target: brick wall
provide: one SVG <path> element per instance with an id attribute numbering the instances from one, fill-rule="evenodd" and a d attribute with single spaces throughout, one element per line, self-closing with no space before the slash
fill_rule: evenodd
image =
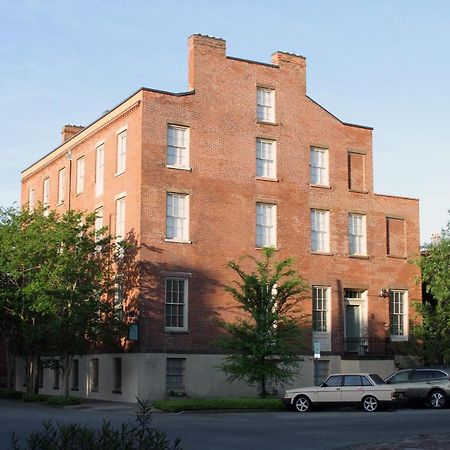
<path id="1" fill-rule="evenodd" d="M 54 159 L 47 157 L 24 172 L 22 202 L 27 202 L 29 186 L 36 186 L 39 200 L 44 176 L 56 180 L 57 170 L 65 164 L 64 154 L 70 148 L 73 153 L 73 165 L 79 155 L 86 154 L 86 176 L 89 181 L 85 193 L 72 199 L 72 208 L 92 210 L 102 203 L 109 223 L 114 225 L 114 195 L 127 191 L 126 225 L 135 231 L 141 243 L 142 280 L 140 296 L 143 306 L 140 331 L 141 335 L 140 350 L 162 352 L 212 352 L 218 331 L 217 318 L 233 318 L 240 314 L 230 296 L 224 293 L 222 285 L 232 283 L 232 273 L 224 268 L 226 262 L 244 255 L 261 256 L 261 250 L 255 248 L 255 206 L 258 200 L 277 204 L 277 245 L 280 258 L 295 256 L 297 268 L 308 283 L 331 286 L 332 331 L 343 334 L 343 289 L 350 288 L 367 290 L 368 328 L 370 335 L 384 337 L 389 324 L 389 300 L 378 295 L 382 288 L 409 290 L 409 301 L 421 298 L 420 290 L 412 281 L 419 270 L 406 259 L 419 253 L 418 200 L 378 195 L 373 192 L 372 132 L 370 128 L 343 123 L 306 95 L 306 59 L 300 56 L 278 52 L 273 55 L 272 64 L 263 64 L 226 56 L 225 41 L 195 34 L 189 40 L 189 92 L 178 94 L 142 89 L 131 100 L 139 104 L 121 116 L 119 107 L 108 114 L 112 123 L 102 126 L 95 123 L 53 152 Z M 189 279 L 189 299 L 188 332 L 164 333 L 164 277 L 176 274 Z M 189 222 L 191 243 L 165 242 L 166 192 L 181 192 L 189 195 Z M 179 170 L 166 167 L 167 124 L 183 125 L 190 128 L 190 170 Z M 330 253 L 325 255 L 312 254 L 310 250 L 310 208 L 324 209 L 330 212 Z M 277 148 L 277 180 L 273 181 L 257 179 L 255 175 L 256 138 L 275 139 Z M 348 257 L 348 216 L 350 212 L 367 215 L 367 258 Z M 310 146 L 328 148 L 330 186 L 326 188 L 310 185 Z M 276 107 L 276 124 L 261 123 L 256 121 L 256 90 L 258 86 L 275 89 Z M 405 238 L 405 255 L 387 255 L 387 216 L 404 220 Z M 114 177 L 115 132 L 124 125 L 128 126 L 127 172 L 121 177 Z M 106 147 L 105 191 L 102 200 L 94 197 L 95 143 L 104 139 Z M 51 191 L 51 205 L 56 203 L 56 181 Z M 311 300 L 304 300 L 304 311 L 311 314 Z"/>

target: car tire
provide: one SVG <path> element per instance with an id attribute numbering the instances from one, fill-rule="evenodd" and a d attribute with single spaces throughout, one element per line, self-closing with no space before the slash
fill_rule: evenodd
<path id="1" fill-rule="evenodd" d="M 293 405 L 296 411 L 303 413 L 311 410 L 312 404 L 310 400 L 307 396 L 303 395 L 302 395 L 295 397 Z"/>
<path id="2" fill-rule="evenodd" d="M 377 411 L 379 407 L 379 403 L 377 398 L 369 395 L 369 396 L 364 397 L 362 400 L 362 407 L 364 411 L 369 412 L 373 412 Z"/>
<path id="3" fill-rule="evenodd" d="M 427 402 L 430 407 L 436 409 L 441 409 L 445 407 L 447 403 L 447 398 L 446 394 L 442 390 L 436 389 L 432 391 L 431 391 L 429 395 L 428 396 Z"/>

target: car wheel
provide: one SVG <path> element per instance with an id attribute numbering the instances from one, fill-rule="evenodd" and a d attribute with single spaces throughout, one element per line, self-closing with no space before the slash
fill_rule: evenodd
<path id="1" fill-rule="evenodd" d="M 301 396 L 296 397 L 294 401 L 294 405 L 295 409 L 299 412 L 306 412 L 310 410 L 312 405 L 312 404 L 309 398 L 303 395 L 299 395 Z"/>
<path id="2" fill-rule="evenodd" d="M 379 405 L 378 399 L 373 396 L 366 396 L 362 401 L 362 408 L 367 412 L 374 412 L 378 409 Z"/>
<path id="3" fill-rule="evenodd" d="M 445 407 L 447 402 L 447 398 L 445 393 L 443 391 L 439 390 L 435 390 L 431 391 L 428 397 L 428 403 L 431 408 L 440 409 Z"/>

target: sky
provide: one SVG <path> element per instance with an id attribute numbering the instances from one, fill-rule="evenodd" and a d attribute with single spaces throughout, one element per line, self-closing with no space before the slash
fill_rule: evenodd
<path id="1" fill-rule="evenodd" d="M 0 0 L 0 131 L 2 139 L 0 150 L 0 206 L 7 207 L 19 202 L 20 190 L 20 172 L 60 144 L 63 124 L 89 124 L 140 88 L 145 87 L 178 92 L 187 90 L 187 37 L 198 32 L 227 40 L 227 55 L 269 63 L 273 52 L 279 50 L 304 55 L 307 59 L 307 94 L 342 120 L 373 127 L 374 179 L 376 193 L 420 198 L 421 242 L 429 242 L 432 233 L 438 232 L 447 224 L 450 205 L 450 112 L 450 1 L 382 0 L 184 0 Z"/>

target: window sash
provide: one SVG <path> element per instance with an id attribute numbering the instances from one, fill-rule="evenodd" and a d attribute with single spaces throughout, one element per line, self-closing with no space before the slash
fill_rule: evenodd
<path id="1" fill-rule="evenodd" d="M 49 178 L 46 178 L 43 182 L 43 207 L 48 207 L 49 205 L 49 182 Z"/>
<path id="2" fill-rule="evenodd" d="M 125 197 L 123 197 L 116 200 L 116 239 L 119 240 L 123 240 L 125 237 L 125 210 L 126 206 L 125 201 Z"/>
<path id="3" fill-rule="evenodd" d="M 84 158 L 81 158 L 77 160 L 77 168 L 76 189 L 76 194 L 81 194 L 84 190 L 85 167 L 85 162 Z"/>
<path id="4" fill-rule="evenodd" d="M 35 207 L 35 190 L 34 188 L 30 188 L 29 191 L 29 203 L 28 208 L 29 206 L 29 211 L 33 211 Z"/>
<path id="5" fill-rule="evenodd" d="M 187 205 L 187 195 L 183 194 L 167 193 L 166 202 L 166 235 L 167 239 L 173 239 L 186 241 L 188 238 L 188 228 Z"/>
<path id="6" fill-rule="evenodd" d="M 313 331 L 318 332 L 327 332 L 328 330 L 327 316 L 329 299 L 328 300 L 329 292 L 329 288 L 325 287 L 316 287 L 314 286 L 312 290 L 312 307 Z"/>
<path id="7" fill-rule="evenodd" d="M 122 358 L 114 358 L 113 361 L 113 391 L 117 393 L 121 392 L 122 384 Z"/>
<path id="8" fill-rule="evenodd" d="M 328 211 L 315 210 L 311 210 L 311 247 L 312 251 L 322 251 L 324 252 L 329 251 L 329 215 Z"/>
<path id="9" fill-rule="evenodd" d="M 311 183 L 314 184 L 326 186 L 329 184 L 328 175 L 328 150 L 316 148 L 312 147 L 310 151 L 310 171 Z"/>
<path id="10" fill-rule="evenodd" d="M 405 299 L 404 292 L 400 291 L 390 291 L 390 332 L 392 336 L 405 336 Z"/>
<path id="11" fill-rule="evenodd" d="M 128 132 L 124 131 L 117 135 L 117 174 L 120 174 L 126 171 L 126 157 L 127 137 L 127 133 Z"/>
<path id="12" fill-rule="evenodd" d="M 98 358 L 95 358 L 90 360 L 90 371 L 89 382 L 90 392 L 98 392 L 99 384 L 99 362 Z"/>
<path id="13" fill-rule="evenodd" d="M 77 359 L 73 359 L 72 374 L 72 385 L 71 390 L 78 390 L 79 388 L 79 360 Z"/>
<path id="14" fill-rule="evenodd" d="M 350 214 L 349 217 L 348 228 L 349 226 L 349 253 L 352 255 L 365 255 L 367 251 L 366 250 L 366 219 L 364 215 Z"/>
<path id="15" fill-rule="evenodd" d="M 170 125 L 169 124 L 167 132 L 167 164 L 170 166 L 185 168 L 189 168 L 189 151 L 188 147 L 189 133 L 189 129 L 185 127 L 182 127 Z"/>
<path id="16" fill-rule="evenodd" d="M 184 376 L 185 358 L 167 358 L 166 363 L 166 391 L 177 391 L 184 390 Z"/>
<path id="17" fill-rule="evenodd" d="M 274 121 L 274 90 L 265 88 L 257 88 L 257 120 L 272 122 Z"/>
<path id="18" fill-rule="evenodd" d="M 96 165 L 95 182 L 95 186 L 96 196 L 103 195 L 104 187 L 104 152 L 105 148 L 103 143 L 102 145 L 98 146 L 96 150 Z"/>
<path id="19" fill-rule="evenodd" d="M 166 329 L 187 329 L 187 306 L 188 286 L 187 279 L 179 278 L 165 278 L 165 325 Z"/>
<path id="20" fill-rule="evenodd" d="M 256 152 L 256 175 L 260 177 L 275 178 L 276 158 L 276 145 L 274 141 L 265 140 L 257 139 Z"/>
<path id="21" fill-rule="evenodd" d="M 58 171 L 58 204 L 60 204 L 64 202 L 65 198 L 65 170 L 64 168 Z"/>
<path id="22" fill-rule="evenodd" d="M 271 204 L 257 203 L 256 206 L 256 246 L 260 248 L 270 246 L 276 246 L 276 206 Z"/>

